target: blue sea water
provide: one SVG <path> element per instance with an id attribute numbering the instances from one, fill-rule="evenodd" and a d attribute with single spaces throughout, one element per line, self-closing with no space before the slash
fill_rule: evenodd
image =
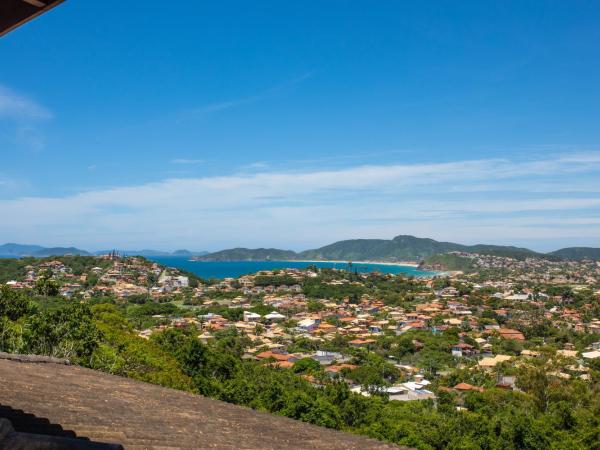
<path id="1" fill-rule="evenodd" d="M 269 270 L 289 268 L 305 268 L 312 265 L 322 268 L 333 268 L 364 272 L 370 272 L 377 271 L 383 273 L 401 274 L 418 277 L 435 275 L 435 272 L 422 271 L 410 266 L 402 266 L 368 263 L 353 263 L 351 267 L 344 263 L 320 262 L 280 261 L 228 261 L 224 262 L 218 261 L 190 261 L 188 257 L 164 256 L 166 257 L 149 257 L 148 259 L 169 267 L 177 268 L 191 272 L 203 278 L 220 278 L 237 277 L 248 274 L 255 273 L 262 270 Z"/>

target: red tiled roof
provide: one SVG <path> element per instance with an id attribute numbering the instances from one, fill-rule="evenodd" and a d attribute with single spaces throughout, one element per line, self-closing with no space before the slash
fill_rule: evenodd
<path id="1" fill-rule="evenodd" d="M 515 340 L 524 341 L 525 339 L 524 335 L 519 331 L 517 330 L 505 328 L 500 328 L 498 331 L 501 337 L 507 339 L 511 339 Z"/>
<path id="2" fill-rule="evenodd" d="M 347 364 L 343 363 L 345 364 L 333 365 L 329 366 L 325 369 L 327 372 L 336 373 L 340 372 L 343 369 L 355 370 L 358 366 L 351 364 Z"/>
<path id="3" fill-rule="evenodd" d="M 477 387 L 467 383 L 462 382 L 455 385 L 453 389 L 460 391 L 483 391 L 483 388 Z"/>

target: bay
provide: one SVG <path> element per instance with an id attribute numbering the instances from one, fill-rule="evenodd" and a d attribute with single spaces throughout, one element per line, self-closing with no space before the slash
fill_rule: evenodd
<path id="1" fill-rule="evenodd" d="M 270 270 L 290 268 L 304 269 L 312 264 L 320 268 L 332 268 L 355 271 L 362 273 L 377 271 L 382 273 L 401 274 L 406 276 L 425 277 L 435 276 L 437 272 L 423 271 L 411 266 L 371 263 L 373 262 L 354 262 L 350 267 L 349 263 L 322 261 L 315 262 L 301 261 L 193 261 L 187 257 L 165 256 L 148 257 L 148 259 L 163 265 L 189 271 L 203 278 L 234 278 L 264 270 Z"/>

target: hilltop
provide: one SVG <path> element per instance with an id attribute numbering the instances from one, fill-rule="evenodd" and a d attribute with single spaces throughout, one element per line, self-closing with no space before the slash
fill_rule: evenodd
<path id="1" fill-rule="evenodd" d="M 582 247 L 568 247 L 570 248 L 565 248 L 549 253 L 552 255 L 563 259 L 576 260 L 590 259 L 591 260 L 600 260 L 600 248 Z"/>
<path id="2" fill-rule="evenodd" d="M 30 256 L 37 257 L 54 256 L 77 255 L 83 255 L 87 256 L 92 255 L 88 252 L 74 247 L 54 247 L 48 248 L 37 245 L 25 245 L 12 243 L 8 243 L 0 246 L 0 257 L 23 257 Z"/>
<path id="3" fill-rule="evenodd" d="M 396 262 L 403 261 L 420 261 L 431 256 L 451 252 L 461 252 L 510 257 L 521 259 L 528 257 L 549 258 L 557 258 L 557 255 L 547 255 L 524 248 L 509 246 L 487 245 L 481 244 L 469 246 L 450 242 L 442 242 L 427 238 L 420 238 L 408 235 L 400 235 L 390 240 L 380 239 L 354 239 L 341 241 L 315 249 L 308 250 L 297 253 L 291 250 L 238 248 L 216 252 L 197 258 L 198 260 L 211 261 L 258 260 L 272 259 L 291 260 L 328 260 Z"/>
<path id="4" fill-rule="evenodd" d="M 238 261 L 271 260 L 291 260 L 298 259 L 298 254 L 290 250 L 283 250 L 271 248 L 270 249 L 264 248 L 255 249 L 241 248 L 235 248 L 233 249 L 223 250 L 195 258 L 195 259 L 205 261 Z"/>
<path id="5" fill-rule="evenodd" d="M 469 246 L 448 242 L 442 242 L 427 238 L 420 238 L 408 235 L 400 235 L 390 240 L 368 239 L 347 240 L 342 241 L 314 250 L 309 250 L 301 253 L 299 257 L 310 259 L 372 260 L 391 261 L 414 260 L 421 260 L 432 255 L 451 252 L 464 252 L 518 257 L 537 256 L 541 257 L 542 255 L 531 250 L 512 246 L 478 245 Z"/>

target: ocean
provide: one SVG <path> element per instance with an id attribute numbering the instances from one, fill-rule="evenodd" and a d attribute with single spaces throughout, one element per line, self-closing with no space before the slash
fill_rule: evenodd
<path id="1" fill-rule="evenodd" d="M 187 257 L 164 256 L 166 257 L 148 257 L 148 259 L 169 267 L 177 268 L 191 272 L 203 278 L 233 278 L 263 270 L 268 270 L 290 268 L 305 268 L 312 265 L 322 268 L 333 268 L 364 272 L 378 271 L 382 273 L 400 274 L 419 277 L 436 275 L 436 272 L 423 271 L 411 266 L 405 266 L 369 263 L 353 263 L 350 268 L 347 263 L 321 262 L 281 261 L 228 261 L 224 262 L 216 261 L 192 261 Z"/>

